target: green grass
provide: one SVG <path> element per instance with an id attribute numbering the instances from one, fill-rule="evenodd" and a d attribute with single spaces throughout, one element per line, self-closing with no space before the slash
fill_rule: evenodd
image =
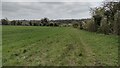
<path id="1" fill-rule="evenodd" d="M 3 61 L 2 62 L 4 66 L 42 66 L 66 66 L 86 66 L 84 65 L 91 66 L 101 66 L 99 65 L 108 66 L 114 66 L 118 65 L 118 37 L 113 35 L 106 35 L 93 33 L 76 29 L 69 27 L 51 27 L 25 26 L 3 26 L 3 32 L 2 36 L 3 46 L 3 58 L 2 56 Z"/>
<path id="2" fill-rule="evenodd" d="M 0 24 L 0 67 L 2 67 L 2 26 Z"/>

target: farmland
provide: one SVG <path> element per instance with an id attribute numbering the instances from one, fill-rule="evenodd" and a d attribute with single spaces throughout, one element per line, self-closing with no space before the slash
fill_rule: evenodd
<path id="1" fill-rule="evenodd" d="M 2 26 L 0 26 L 0 60 L 1 58 L 0 63 L 0 68 L 2 65 Z"/>
<path id="2" fill-rule="evenodd" d="M 119 46 L 118 40 L 118 36 L 113 35 L 109 35 L 99 34 L 82 30 L 77 29 L 70 27 L 50 27 L 32 26 L 3 26 L 2 29 L 2 52 L 3 53 L 2 58 L 2 62 L 4 66 L 52 66 L 50 65 L 55 66 L 78 66 L 101 66 L 99 65 L 108 66 L 114 66 L 118 65 L 118 44 Z"/>

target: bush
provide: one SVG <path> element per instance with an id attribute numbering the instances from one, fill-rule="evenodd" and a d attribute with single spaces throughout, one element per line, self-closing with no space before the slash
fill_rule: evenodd
<path id="1" fill-rule="evenodd" d="M 101 21 L 102 17 L 99 15 L 95 15 L 93 16 L 95 24 L 99 26 L 100 26 Z"/>
<path id="2" fill-rule="evenodd" d="M 101 25 L 98 31 L 98 32 L 106 34 L 109 34 L 110 32 L 110 26 L 107 22 L 107 18 L 105 17 L 104 17 L 101 22 Z"/>
<path id="3" fill-rule="evenodd" d="M 2 25 L 8 25 L 9 24 L 7 20 L 5 19 L 1 19 Z"/>
<path id="4" fill-rule="evenodd" d="M 32 24 L 35 26 L 39 26 L 39 24 L 37 23 Z"/>
<path id="5" fill-rule="evenodd" d="M 115 18 L 113 30 L 114 30 L 114 34 L 119 35 L 120 35 L 120 11 L 117 11 L 117 12 L 114 17 Z"/>
<path id="6" fill-rule="evenodd" d="M 67 27 L 67 24 L 62 24 L 59 26 L 63 27 Z"/>
<path id="7" fill-rule="evenodd" d="M 89 20 L 91 21 L 87 21 L 87 23 L 83 26 L 86 27 L 85 29 L 91 32 L 96 32 L 97 30 L 97 26 L 94 22 L 93 20 Z"/>
<path id="8" fill-rule="evenodd" d="M 73 26 L 74 28 L 78 28 L 79 24 L 78 26 L 78 23 L 74 23 Z"/>
<path id="9" fill-rule="evenodd" d="M 42 22 L 41 24 L 40 22 L 39 26 L 43 26 Z"/>
<path id="10" fill-rule="evenodd" d="M 32 22 L 30 20 L 29 25 L 32 26 Z"/>
<path id="11" fill-rule="evenodd" d="M 22 25 L 22 22 L 18 21 L 17 24 L 18 25 Z"/>
<path id="12" fill-rule="evenodd" d="M 48 18 L 45 18 L 41 19 L 41 21 L 42 25 L 43 23 L 43 26 L 49 26 L 49 19 Z"/>
<path id="13" fill-rule="evenodd" d="M 88 24 L 84 21 L 82 21 L 82 26 L 85 31 L 87 29 L 86 24 Z"/>
<path id="14" fill-rule="evenodd" d="M 73 24 L 68 24 L 68 27 L 71 27 L 72 25 Z"/>
<path id="15" fill-rule="evenodd" d="M 56 23 L 54 23 L 54 26 L 60 26 Z"/>
<path id="16" fill-rule="evenodd" d="M 53 23 L 49 23 L 49 26 L 54 26 L 54 24 Z"/>
<path id="17" fill-rule="evenodd" d="M 15 25 L 16 23 L 16 21 L 14 19 L 12 22 L 11 20 L 11 25 Z"/>
<path id="18" fill-rule="evenodd" d="M 83 29 L 83 27 L 82 23 L 80 23 L 79 28 L 82 29 Z"/>

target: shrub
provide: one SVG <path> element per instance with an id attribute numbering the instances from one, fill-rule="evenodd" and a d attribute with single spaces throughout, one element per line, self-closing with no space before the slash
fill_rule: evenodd
<path id="1" fill-rule="evenodd" d="M 99 32 L 106 34 L 109 34 L 110 32 L 110 26 L 107 22 L 107 18 L 105 17 L 104 17 L 101 22 L 101 25 L 98 31 Z"/>
<path id="2" fill-rule="evenodd" d="M 12 22 L 11 20 L 11 25 L 15 25 L 16 23 L 16 21 L 14 19 Z"/>
<path id="3" fill-rule="evenodd" d="M 119 35 L 120 35 L 120 11 L 117 11 L 117 12 L 114 17 L 115 18 L 113 30 L 114 30 L 114 34 Z"/>
<path id="4" fill-rule="evenodd" d="M 63 27 L 67 27 L 67 24 L 62 24 L 59 26 Z"/>
<path id="5" fill-rule="evenodd" d="M 39 26 L 43 26 L 42 22 L 41 24 L 40 22 Z"/>
<path id="6" fill-rule="evenodd" d="M 54 24 L 53 23 L 49 23 L 49 26 L 53 26 Z"/>
<path id="7" fill-rule="evenodd" d="M 73 24 L 68 24 L 68 27 L 71 27 L 72 25 Z"/>
<path id="8" fill-rule="evenodd" d="M 54 23 L 54 26 L 60 26 L 56 23 Z"/>
<path id="9" fill-rule="evenodd" d="M 32 24 L 35 26 L 39 26 L 39 24 L 37 23 Z"/>
<path id="10" fill-rule="evenodd" d="M 82 21 L 79 26 L 80 29 L 83 29 Z"/>
<path id="11" fill-rule="evenodd" d="M 84 21 L 82 21 L 82 26 L 85 31 L 87 29 L 86 24 L 86 22 Z"/>
<path id="12" fill-rule="evenodd" d="M 87 21 L 86 25 L 84 26 L 86 26 L 86 30 L 90 31 L 91 32 L 96 32 L 97 30 L 97 26 L 93 20 L 89 20 L 91 21 Z"/>
<path id="13" fill-rule="evenodd" d="M 29 25 L 32 26 L 32 22 L 30 20 Z"/>
<path id="14" fill-rule="evenodd" d="M 22 25 L 22 22 L 18 21 L 17 24 L 18 25 Z"/>
<path id="15" fill-rule="evenodd" d="M 1 19 L 2 25 L 8 25 L 9 24 L 7 20 L 5 19 Z"/>
<path id="16" fill-rule="evenodd" d="M 99 26 L 100 26 L 101 21 L 102 17 L 99 15 L 95 15 L 93 16 L 95 24 Z"/>
<path id="17" fill-rule="evenodd" d="M 48 18 L 45 18 L 41 19 L 41 21 L 42 25 L 43 23 L 43 26 L 49 26 L 49 19 Z"/>
<path id="18" fill-rule="evenodd" d="M 74 23 L 73 26 L 74 28 L 78 28 L 79 24 L 78 26 L 78 23 Z"/>
<path id="19" fill-rule="evenodd" d="M 46 26 L 49 26 L 49 24 L 46 24 Z"/>

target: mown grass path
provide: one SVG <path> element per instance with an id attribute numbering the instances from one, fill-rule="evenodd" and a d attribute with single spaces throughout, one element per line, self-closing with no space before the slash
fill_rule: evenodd
<path id="1" fill-rule="evenodd" d="M 62 66 L 60 65 L 66 66 L 70 65 L 71 66 L 96 66 L 102 65 L 105 66 L 109 65 L 110 66 L 116 66 L 118 63 L 118 45 L 119 45 L 117 36 L 109 35 L 98 34 L 80 30 L 69 27 L 48 27 L 22 26 L 3 26 L 3 45 L 3 65 L 5 66 L 9 65 L 14 66 L 12 65 L 18 66 L 22 65 L 23 66 L 29 66 L 27 65 L 36 66 L 42 66 L 40 65 L 47 66 Z"/>

